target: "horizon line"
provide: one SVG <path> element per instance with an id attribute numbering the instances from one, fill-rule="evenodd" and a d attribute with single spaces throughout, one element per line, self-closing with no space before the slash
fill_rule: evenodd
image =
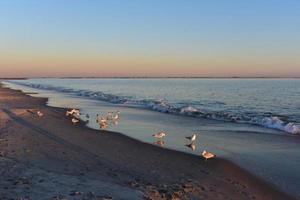
<path id="1" fill-rule="evenodd" d="M 289 77 L 287 76 L 272 76 L 274 77 L 266 76 L 215 76 L 217 77 L 211 76 L 160 76 L 113 76 L 109 77 L 107 76 L 103 77 L 99 76 L 39 76 L 35 77 L 0 77 L 0 79 L 9 80 L 9 79 L 14 80 L 35 79 L 41 78 L 45 78 L 70 79 L 85 79 L 83 78 L 92 79 L 102 78 L 105 79 L 173 79 L 171 78 L 177 79 L 175 78 L 182 79 L 232 79 L 252 79 L 256 78 L 261 79 L 271 79 L 275 78 L 280 79 L 299 79 L 300 77 L 300 76 Z"/>

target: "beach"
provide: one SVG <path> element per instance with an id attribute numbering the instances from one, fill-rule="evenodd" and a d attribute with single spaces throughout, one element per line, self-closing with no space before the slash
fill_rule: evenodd
<path id="1" fill-rule="evenodd" d="M 50 107 L 46 105 L 47 99 L 43 98 L 32 97 L 19 91 L 6 88 L 0 88 L 0 103 L 1 109 L 0 114 L 1 184 L 0 195 L 1 199 L 259 199 L 291 199 L 293 198 L 280 191 L 276 187 L 265 182 L 229 161 L 218 157 L 214 159 L 206 161 L 199 156 L 162 148 L 135 140 L 119 133 L 101 130 L 94 130 L 86 127 L 84 123 L 73 125 L 69 118 L 65 116 L 66 109 Z M 44 116 L 40 117 L 36 115 L 37 110 L 43 111 Z"/>
<path id="2" fill-rule="evenodd" d="M 147 1 L 79 1 L 56 0 L 34 1 L 13 0 L 0 2 L 0 73 L 0 200 L 199 200 L 300 200 L 300 36 L 300 26 L 294 26 L 300 22 L 300 1 Z"/>

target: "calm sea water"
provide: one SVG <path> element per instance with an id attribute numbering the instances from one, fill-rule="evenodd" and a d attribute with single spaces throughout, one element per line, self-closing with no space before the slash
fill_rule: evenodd
<path id="1" fill-rule="evenodd" d="M 121 110 L 121 119 L 119 124 L 108 126 L 109 130 L 117 131 L 142 141 L 185 152 L 199 155 L 204 149 L 214 152 L 219 156 L 229 159 L 300 199 L 300 143 L 300 79 L 294 79 L 30 79 L 5 82 L 11 87 L 21 89 L 28 92 L 38 92 L 37 96 L 49 97 L 49 105 L 61 107 L 79 107 L 82 112 L 91 116 L 88 126 L 99 130 L 98 125 L 93 118 L 99 113 L 104 116 L 107 112 Z M 184 138 L 192 134 L 197 132 L 198 136 L 194 151 L 188 147 L 189 141 Z M 159 131 L 167 131 L 168 135 L 163 142 L 158 143 L 151 135 Z"/>

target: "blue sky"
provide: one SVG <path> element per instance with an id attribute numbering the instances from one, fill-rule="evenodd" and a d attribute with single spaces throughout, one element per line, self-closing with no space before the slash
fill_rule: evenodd
<path id="1" fill-rule="evenodd" d="M 25 0 L 1 0 L 0 5 L 0 66 L 8 76 L 63 76 L 78 75 L 87 76 L 94 74 L 101 76 L 212 76 L 300 76 L 300 1 L 292 0 L 241 1 L 237 0 L 202 1 L 186 0 L 177 1 L 163 0 L 126 0 L 120 1 L 82 0 Z M 11 66 L 19 70 L 19 74 L 11 71 Z"/>

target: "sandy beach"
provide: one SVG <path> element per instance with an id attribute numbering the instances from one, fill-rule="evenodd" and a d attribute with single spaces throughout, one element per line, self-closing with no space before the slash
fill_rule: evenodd
<path id="1" fill-rule="evenodd" d="M 294 199 L 273 186 L 256 177 L 232 163 L 221 158 L 205 161 L 201 156 L 197 156 L 162 148 L 135 140 L 119 133 L 100 130 L 93 130 L 86 127 L 83 122 L 74 126 L 69 118 L 65 116 L 65 109 L 50 107 L 46 105 L 47 99 L 32 97 L 19 91 L 0 87 L 0 169 L 1 177 L 0 199 L 31 199 L 35 200 L 50 199 L 211 199 L 215 200 L 222 199 L 242 200 L 246 199 L 261 200 Z M 44 116 L 40 117 L 35 113 L 39 110 L 43 112 Z"/>

